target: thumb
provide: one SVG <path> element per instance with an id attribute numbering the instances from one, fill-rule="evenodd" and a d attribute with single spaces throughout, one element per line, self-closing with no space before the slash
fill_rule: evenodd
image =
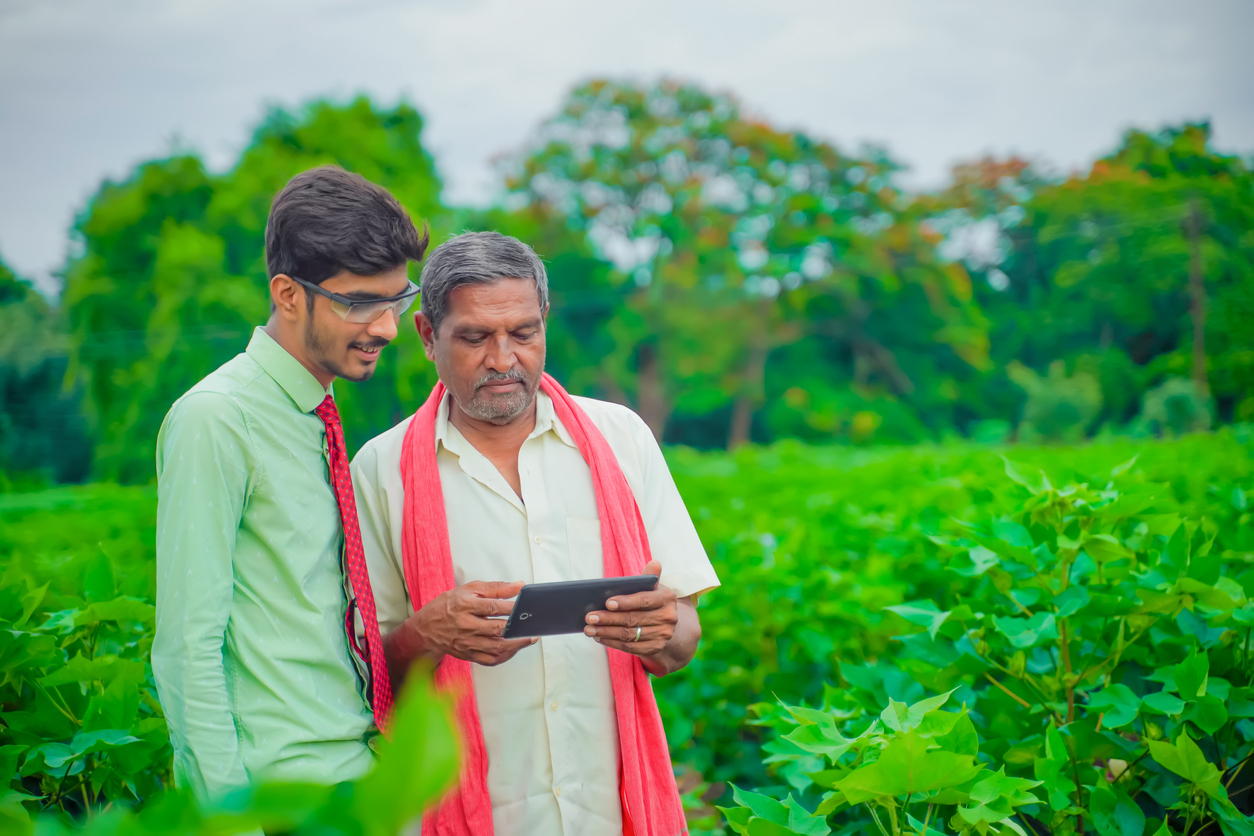
<path id="1" fill-rule="evenodd" d="M 655 559 L 650 561 L 643 569 L 641 574 L 650 574 L 660 576 L 662 569 L 661 563 Z"/>

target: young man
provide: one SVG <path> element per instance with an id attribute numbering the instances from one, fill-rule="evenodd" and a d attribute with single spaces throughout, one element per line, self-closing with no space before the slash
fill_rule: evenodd
<path id="1" fill-rule="evenodd" d="M 390 709 L 391 697 L 357 525 L 342 433 L 331 387 L 335 377 L 362 382 L 374 373 L 380 350 L 397 334 L 398 319 L 416 298 L 417 288 L 407 279 L 407 264 L 422 259 L 427 243 L 394 196 L 360 177 L 328 165 L 295 176 L 275 198 L 265 233 L 272 314 L 266 326 L 257 328 L 246 350 L 205 378 L 171 407 L 158 437 L 157 624 L 151 662 L 171 734 L 176 782 L 210 799 L 260 778 L 333 782 L 360 777 L 374 762 L 369 745 Z M 351 601 L 369 625 L 358 653 L 350 645 Z"/>
<path id="2" fill-rule="evenodd" d="M 466 233 L 435 249 L 423 269 L 419 332 L 441 381 L 418 414 L 365 445 L 352 464 L 363 535 L 388 660 L 397 682 L 414 658 L 436 661 L 436 679 L 461 695 L 457 712 L 467 749 L 459 789 L 424 821 L 424 832 L 549 836 L 674 836 L 686 830 L 657 706 L 646 672 L 661 676 L 687 665 L 701 636 L 694 598 L 719 584 L 656 443 L 643 421 L 623 406 L 568 395 L 545 371 L 546 269 L 528 246 L 495 233 Z M 657 591 L 618 598 L 590 618 L 585 634 L 514 640 L 501 639 L 507 613 L 522 584 L 644 573 L 661 574 Z"/>

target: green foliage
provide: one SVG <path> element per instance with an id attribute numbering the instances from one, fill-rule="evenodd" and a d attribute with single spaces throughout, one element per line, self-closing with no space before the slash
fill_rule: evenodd
<path id="1" fill-rule="evenodd" d="M 14 806 L 16 794 L 11 792 L 0 807 L 0 821 L 7 825 L 5 832 L 58 836 L 79 833 L 95 836 L 118 834 L 180 834 L 199 836 L 256 831 L 339 836 L 391 836 L 436 802 L 452 785 L 459 771 L 459 746 L 449 698 L 434 693 L 428 672 L 412 676 L 397 702 L 391 741 L 384 743 L 375 770 L 359 781 L 331 786 L 312 784 L 261 784 L 238 792 L 212 805 L 202 804 L 185 792 L 170 789 L 153 797 L 139 810 L 128 804 L 113 805 L 82 820 L 46 814 L 33 821 L 22 808 Z"/>
<path id="2" fill-rule="evenodd" d="M 1007 368 L 1007 374 L 1028 396 L 1019 428 L 1019 439 L 1030 444 L 1045 441 L 1074 443 L 1086 437 L 1088 428 L 1102 409 L 1102 394 L 1100 385 L 1094 377 L 1081 371 L 1068 377 L 1062 361 L 1054 361 L 1045 377 L 1014 361 Z"/>
<path id="3" fill-rule="evenodd" d="M 1046 783 L 1028 790 L 1040 797 L 1038 823 L 1054 815 L 1042 788 L 1065 780 L 1061 759 L 1056 779 L 1036 775 L 1031 761 L 1045 757 L 1054 714 L 1067 718 L 1066 674 L 1053 671 L 1062 618 L 1067 620 L 1074 676 L 1101 662 L 1118 640 L 1118 623 L 1152 626 L 1138 637 L 1125 625 L 1121 659 L 1074 683 L 1074 721 L 1057 726 L 1064 744 L 1078 739 L 1101 747 L 1082 772 L 1080 784 L 1090 824 L 1128 814 L 1120 792 L 1165 820 L 1182 784 L 1169 769 L 1126 735 L 1179 745 L 1182 726 L 1227 780 L 1248 749 L 1249 621 L 1244 604 L 1222 622 L 1220 591 L 1249 596 L 1254 530 L 1248 498 L 1254 491 L 1253 436 L 1241 427 L 1166 441 L 1119 442 L 1082 447 L 1014 448 L 1022 479 L 1041 490 L 1037 468 L 1048 467 L 1052 485 L 1097 485 L 1049 502 L 1093 502 L 1072 510 L 1089 528 L 1050 528 L 1030 520 L 1038 498 L 1009 478 L 997 450 L 961 445 L 891 449 L 815 448 L 790 442 L 723 455 L 670 449 L 670 465 L 724 585 L 699 603 L 704 635 L 698 656 L 685 671 L 654 681 L 695 830 L 716 831 L 709 809 L 728 782 L 779 801 L 793 818 L 815 815 L 825 790 L 809 774 L 836 767 L 785 739 L 800 723 L 774 702 L 780 696 L 802 714 L 804 706 L 824 706 L 844 738 L 854 740 L 885 712 L 910 726 L 909 706 L 958 687 L 943 706 L 924 709 L 949 714 L 963 705 L 976 736 L 958 742 L 993 774 Z M 111 554 L 121 597 L 149 598 L 152 588 L 151 542 L 155 499 L 151 489 L 92 486 L 5 497 L 1 502 L 0 559 L 24 571 L 31 589 L 50 583 L 41 609 L 21 630 L 43 629 L 49 612 L 89 606 L 83 590 L 107 590 L 99 555 Z M 1019 561 L 1044 542 L 1055 562 L 1036 557 L 1039 576 L 1061 578 L 1059 537 L 1081 544 L 1070 559 L 1069 594 L 1032 586 Z M 1163 537 L 1175 516 L 1185 520 L 1173 529 L 1193 533 L 1182 578 L 1162 574 Z M 1131 600 L 1139 610 L 1145 595 L 1173 613 L 1115 615 L 1099 630 L 1090 629 L 1129 583 L 1137 587 Z M 973 799 L 934 814 L 927 827 L 938 834 L 960 806 L 1005 810 L 1004 803 L 974 782 L 963 788 Z M 885 725 L 847 751 L 867 763 L 901 731 Z M 847 806 L 825 820 L 873 828 L 874 820 Z M 1114 481 L 1118 499 L 1088 473 L 1108 473 L 1139 455 Z M 985 671 L 1034 707 L 1031 712 L 987 680 Z M 1190 649 L 1205 644 L 1206 669 L 1190 659 Z M 5 700 L 0 717 L 34 708 Z M 67 734 L 25 745 L 73 744 Z M 779 807 L 759 804 L 769 824 Z M 1138 576 L 1120 561 L 1136 554 Z M 1177 562 L 1184 546 L 1179 540 L 1167 552 Z M 1216 698 L 1228 717 L 1217 728 Z M 82 686 L 57 685 L 73 699 Z M 1211 817 L 1232 813 L 1218 801 Z M 150 767 L 160 777 L 168 767 L 164 760 Z M 77 649 L 58 656 L 66 665 Z"/>
<path id="4" fill-rule="evenodd" d="M 170 404 L 194 383 L 244 348 L 253 328 L 268 319 L 268 274 L 264 260 L 264 230 L 271 200 L 292 175 L 321 164 L 336 163 L 392 190 L 418 224 L 441 215 L 439 178 L 420 141 L 422 118 L 407 104 L 383 111 L 362 97 L 341 106 L 318 100 L 297 113 L 272 109 L 233 168 L 221 176 L 211 175 L 194 155 L 143 163 L 125 182 L 104 184 L 78 219 L 74 232 L 82 247 L 67 268 L 63 302 L 71 333 L 71 372 L 85 383 L 87 415 L 98 436 L 94 464 L 97 476 L 127 482 L 151 481 L 157 430 Z M 361 387 L 343 384 L 337 393 L 350 442 L 356 446 L 400 420 L 416 384 L 429 379 L 413 329 L 402 329 L 401 361 L 383 365 L 375 379 Z"/>
<path id="5" fill-rule="evenodd" d="M 671 81 L 649 86 L 597 80 L 573 90 L 559 114 L 541 125 L 540 139 L 509 171 L 512 199 L 547 225 L 580 230 L 600 258 L 613 266 L 600 326 L 608 336 L 585 361 L 596 363 L 592 391 L 629 398 L 660 437 L 674 416 L 682 424 L 667 437 L 684 437 L 683 418 L 727 426 L 727 446 L 747 441 L 753 416 L 788 388 L 854 390 L 857 398 L 832 410 L 830 402 L 795 398 L 770 413 L 779 433 L 821 438 L 849 434 L 867 441 L 900 401 L 918 424 L 949 410 L 957 380 L 984 364 L 987 352 L 986 323 L 972 302 L 969 278 L 962 266 L 941 261 L 934 247 L 939 239 L 924 226 L 926 206 L 905 196 L 892 183 L 897 164 L 877 149 L 853 157 L 802 133 L 781 131 L 743 115 L 735 99 Z M 875 426 L 850 420 L 865 411 Z M 806 363 L 806 373 L 782 371 Z"/>
<path id="6" fill-rule="evenodd" d="M 1211 400 L 1200 393 L 1193 381 L 1181 378 L 1169 378 L 1158 386 L 1145 393 L 1139 423 L 1144 430 L 1157 434 L 1178 435 L 1193 432 L 1203 432 L 1210 429 L 1213 420 Z"/>
<path id="7" fill-rule="evenodd" d="M 77 481 L 85 476 L 90 462 L 90 447 L 76 392 L 67 390 L 65 382 L 66 366 L 57 312 L 27 283 L 0 261 L 0 492 L 22 489 L 50 481 Z"/>
<path id="8" fill-rule="evenodd" d="M 870 625 L 878 608 L 924 630 L 892 636 L 889 653 L 861 667 L 842 661 L 840 687 L 825 687 L 817 708 L 759 706 L 760 723 L 773 730 L 765 763 L 796 792 L 822 796 L 816 811 L 840 826 L 860 821 L 885 833 L 1003 832 L 1153 833 L 1163 826 L 1188 834 L 1211 820 L 1226 833 L 1246 833 L 1254 824 L 1227 794 L 1254 746 L 1251 699 L 1254 690 L 1254 659 L 1250 655 L 1254 551 L 1244 491 L 1252 480 L 1247 439 L 1237 484 L 1213 483 L 1201 510 L 1166 484 L 1153 482 L 1136 458 L 1109 469 L 1109 476 L 1050 478 L 1043 470 L 1005 462 L 1005 475 L 1014 490 L 999 490 L 995 507 L 956 519 L 919 543 L 924 560 L 910 569 L 906 603 L 863 610 Z M 965 706 L 961 713 L 938 710 L 955 693 Z M 916 701 L 927 689 L 944 693 L 930 700 Z M 869 645 L 879 631 L 871 627 L 862 640 Z M 728 814 L 734 829 L 746 813 Z"/>
<path id="9" fill-rule="evenodd" d="M 165 721 L 151 684 L 150 654 L 154 607 L 141 599 L 119 595 L 113 564 L 102 553 L 87 563 L 81 597 L 50 593 L 48 583 L 34 588 L 21 574 L 21 563 L 13 562 L 0 585 L 0 665 L 3 673 L 0 700 L 5 706 L 0 742 L 7 773 L 19 776 L 15 787 L 7 788 L 6 805 L 12 807 L 15 800 L 38 802 L 42 808 L 77 813 L 96 811 L 115 799 L 139 800 L 150 796 L 168 781 L 170 750 Z"/>
<path id="10" fill-rule="evenodd" d="M 1015 360 L 1042 371 L 1054 360 L 1098 359 L 1106 369 L 1101 378 L 1105 400 L 1101 421 L 1122 424 L 1134 417 L 1141 394 L 1166 378 L 1192 375 L 1193 326 L 1190 318 L 1194 207 L 1198 211 L 1197 251 L 1205 295 L 1205 370 L 1220 420 L 1249 420 L 1254 411 L 1254 311 L 1254 174 L 1245 160 L 1213 150 L 1209 125 L 1191 124 L 1155 132 L 1129 131 L 1114 152 L 1096 162 L 1087 173 L 1074 175 L 1061 182 L 1047 182 L 1022 163 L 985 161 L 961 170 L 945 204 L 952 207 L 944 217 L 954 228 L 977 219 L 995 225 L 1002 253 L 989 260 L 968 262 L 990 281 L 976 281 L 977 299 L 992 321 L 993 356 L 998 367 Z M 1000 394 L 996 375 L 986 383 L 989 397 Z"/>

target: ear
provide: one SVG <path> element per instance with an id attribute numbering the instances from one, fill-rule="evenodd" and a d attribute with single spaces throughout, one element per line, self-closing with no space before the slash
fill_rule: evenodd
<path id="1" fill-rule="evenodd" d="M 423 313 L 420 312 L 415 315 L 415 323 L 420 337 L 424 346 L 425 354 L 428 360 L 434 362 L 434 354 L 435 332 L 429 320 Z"/>
<path id="2" fill-rule="evenodd" d="M 300 309 L 305 303 L 305 290 L 286 274 L 277 274 L 270 281 L 270 292 L 275 314 L 290 322 L 297 322 L 300 317 Z"/>

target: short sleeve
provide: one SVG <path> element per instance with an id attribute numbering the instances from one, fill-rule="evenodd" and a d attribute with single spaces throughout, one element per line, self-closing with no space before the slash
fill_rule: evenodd
<path id="1" fill-rule="evenodd" d="M 638 461 L 641 485 L 636 499 L 648 534 L 652 557 L 662 564 L 661 583 L 672 589 L 678 597 L 700 596 L 721 584 L 707 555 L 656 439 L 640 416 L 622 407 L 632 449 Z"/>
<path id="2" fill-rule="evenodd" d="M 363 447 L 351 463 L 351 469 L 360 529 L 380 630 L 385 635 L 400 627 L 412 612 L 403 575 L 403 560 L 397 549 L 400 518 L 395 518 L 397 508 L 404 508 L 397 500 L 403 497 L 403 486 L 399 474 L 399 459 L 392 462 L 392 432 L 377 438 Z"/>

